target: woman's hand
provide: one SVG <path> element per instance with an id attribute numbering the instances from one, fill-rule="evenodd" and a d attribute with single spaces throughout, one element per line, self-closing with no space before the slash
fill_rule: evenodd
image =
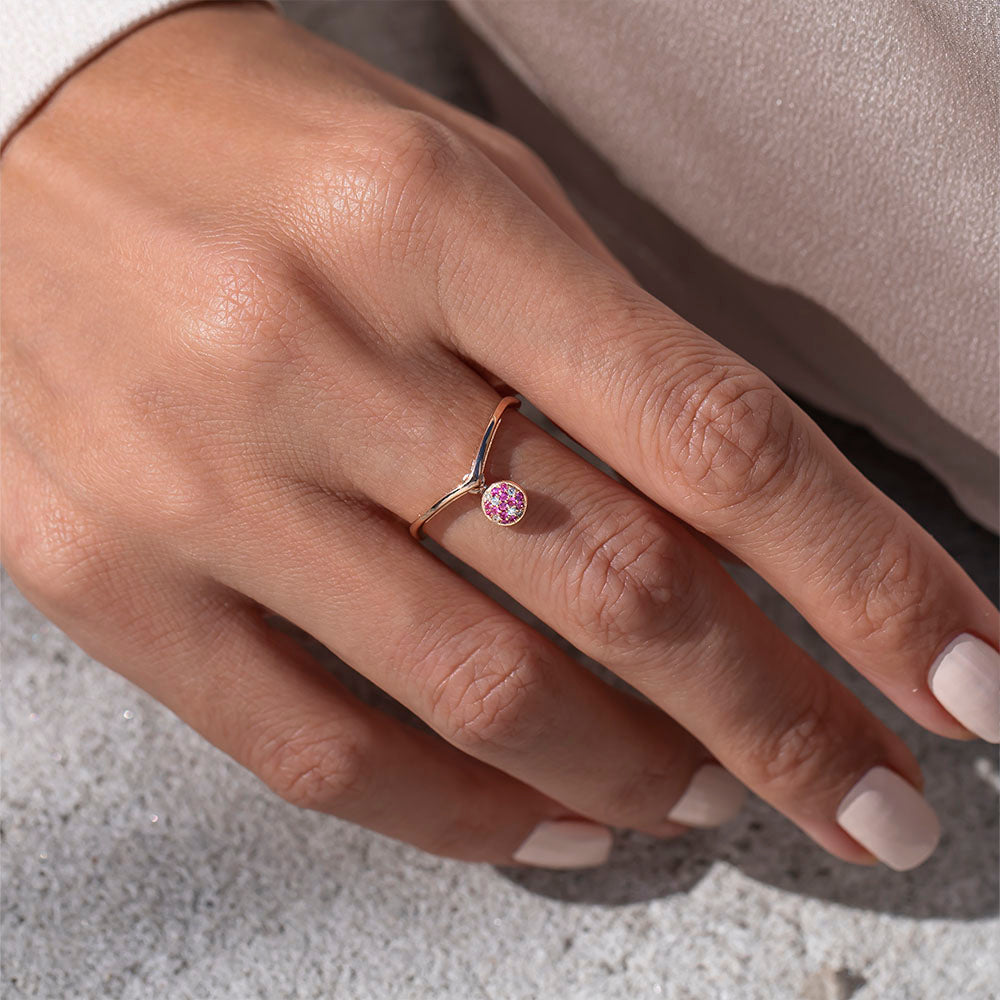
<path id="1" fill-rule="evenodd" d="M 841 858 L 910 868 L 933 848 L 937 822 L 918 794 L 920 770 L 902 742 L 761 614 L 687 525 L 731 550 L 790 598 L 828 642 L 920 724 L 944 736 L 997 738 L 996 610 L 933 539 L 859 473 L 769 379 L 642 291 L 600 246 L 535 157 L 509 136 L 382 73 L 255 3 L 186 7 L 135 31 L 75 74 L 10 143 L 3 159 L 4 559 L 26 595 L 88 651 L 142 686 L 291 802 L 336 814 L 437 853 L 473 860 L 569 865 L 599 862 L 609 847 L 604 823 L 665 835 L 726 819 L 742 791 L 713 759 Z M 470 497 L 430 520 L 426 532 L 652 701 L 653 706 L 612 689 L 412 541 L 407 524 L 465 475 L 505 381 L 640 490 L 610 478 L 515 411 L 507 414 L 490 458 L 492 477 L 516 479 L 531 497 L 527 518 L 510 530 L 490 524 Z M 351 698 L 291 640 L 267 626 L 264 607 L 298 624 L 427 721 L 442 739 L 402 725 Z M 936 657 L 959 635 L 978 637 L 958 644 L 928 682 Z"/>

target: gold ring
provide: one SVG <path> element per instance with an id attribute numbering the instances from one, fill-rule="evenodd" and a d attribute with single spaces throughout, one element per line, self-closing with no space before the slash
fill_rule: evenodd
<path id="1" fill-rule="evenodd" d="M 527 507 L 527 496 L 522 487 L 509 480 L 501 480 L 487 485 L 485 475 L 486 461 L 501 418 L 506 409 L 510 407 L 518 408 L 521 400 L 516 396 L 510 395 L 501 399 L 494 410 L 483 436 L 470 472 L 457 487 L 438 500 L 409 526 L 410 535 L 419 540 L 423 526 L 434 515 L 456 500 L 468 493 L 482 493 L 481 508 L 485 516 L 494 523 L 503 526 L 510 526 L 522 520 Z"/>

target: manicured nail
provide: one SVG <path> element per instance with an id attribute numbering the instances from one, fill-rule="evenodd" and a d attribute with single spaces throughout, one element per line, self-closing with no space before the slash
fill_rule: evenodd
<path id="1" fill-rule="evenodd" d="M 930 856 L 939 841 L 940 827 L 938 819 L 932 808 L 914 787 L 894 771 L 877 765 L 867 772 L 847 794 L 837 808 L 836 819 L 842 828 L 883 863 L 900 872 L 918 866 Z"/>
<path id="2" fill-rule="evenodd" d="M 747 792 L 744 786 L 720 765 L 706 764 L 696 771 L 684 793 L 668 814 L 668 820 L 691 827 L 716 827 L 729 820 L 739 812 L 745 801 Z"/>
<path id="3" fill-rule="evenodd" d="M 937 657 L 929 672 L 928 681 L 931 691 L 944 708 L 969 730 L 984 739 L 994 743 L 1000 743 L 1000 653 L 980 639 L 970 634 L 962 634 L 951 641 Z"/>
<path id="4" fill-rule="evenodd" d="M 612 833 L 607 827 L 583 820 L 542 821 L 532 832 L 513 855 L 513 859 L 518 862 L 539 867 L 566 869 L 594 867 L 603 864 L 608 858 L 612 844 Z"/>

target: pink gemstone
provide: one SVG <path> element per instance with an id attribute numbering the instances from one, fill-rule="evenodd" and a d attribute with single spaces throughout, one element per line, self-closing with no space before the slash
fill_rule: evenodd
<path id="1" fill-rule="evenodd" d="M 484 492 L 482 502 L 482 508 L 487 517 L 500 525 L 510 525 L 516 523 L 524 514 L 526 507 L 526 497 L 523 491 L 515 484 L 505 481 L 500 481 L 489 486 Z"/>

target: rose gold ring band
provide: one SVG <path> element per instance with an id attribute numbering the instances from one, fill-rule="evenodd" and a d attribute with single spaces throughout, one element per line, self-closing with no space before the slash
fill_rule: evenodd
<path id="1" fill-rule="evenodd" d="M 494 410 L 484 433 L 469 474 L 462 481 L 458 486 L 442 497 L 410 524 L 409 530 L 412 537 L 419 540 L 423 526 L 434 515 L 456 500 L 468 493 L 482 493 L 481 508 L 487 518 L 500 526 L 511 526 L 521 520 L 527 508 L 527 496 L 519 485 L 508 480 L 497 481 L 487 486 L 485 474 L 486 461 L 503 413 L 510 407 L 520 407 L 520 398 L 511 394 L 501 399 Z"/>

